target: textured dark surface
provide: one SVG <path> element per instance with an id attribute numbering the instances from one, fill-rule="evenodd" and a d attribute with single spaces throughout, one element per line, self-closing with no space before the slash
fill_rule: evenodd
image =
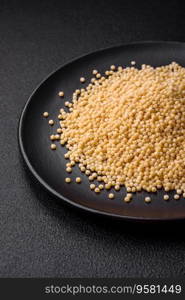
<path id="1" fill-rule="evenodd" d="M 31 4 L 27 1 L 0 1 L 0 122 L 1 126 L 0 137 L 1 154 L 0 159 L 1 192 L 0 201 L 0 276 L 26 276 L 97 277 L 141 276 L 145 277 L 158 276 L 180 276 L 185 275 L 185 250 L 184 223 L 152 225 L 123 222 L 116 222 L 111 219 L 104 219 L 86 215 L 72 208 L 61 205 L 59 201 L 50 196 L 30 177 L 25 169 L 19 154 L 17 142 L 17 129 L 18 121 L 22 108 L 33 89 L 45 76 L 59 66 L 75 57 L 98 49 L 116 44 L 138 40 L 173 40 L 184 41 L 184 14 L 183 1 L 162 1 L 163 5 L 158 1 L 139 1 L 68 1 L 55 1 L 39 1 Z"/>

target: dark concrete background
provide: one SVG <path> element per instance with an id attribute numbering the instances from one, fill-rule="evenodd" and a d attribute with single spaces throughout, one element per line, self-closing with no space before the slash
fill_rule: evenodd
<path id="1" fill-rule="evenodd" d="M 126 277 L 130 276 L 149 277 L 181 276 L 185 275 L 185 248 L 184 223 L 151 225 L 126 222 L 117 222 L 112 219 L 97 218 L 78 211 L 73 208 L 63 205 L 46 193 L 34 179 L 30 177 L 20 157 L 17 140 L 17 129 L 19 117 L 23 107 L 30 94 L 38 83 L 53 70 L 75 57 L 97 49 L 127 42 L 142 40 L 166 40 L 185 41 L 184 31 L 185 19 L 183 1 L 134 1 L 86 0 L 16 1 L 0 1 L 0 145 L 1 149 L 0 162 L 0 175 L 1 181 L 0 192 L 0 276 L 5 277 L 57 277 Z"/>

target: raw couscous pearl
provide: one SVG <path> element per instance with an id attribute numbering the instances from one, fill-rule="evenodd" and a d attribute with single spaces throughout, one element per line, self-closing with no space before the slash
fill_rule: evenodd
<path id="1" fill-rule="evenodd" d="M 52 150 L 56 150 L 56 145 L 55 144 L 51 144 L 51 148 Z"/>
<path id="2" fill-rule="evenodd" d="M 61 97 L 64 97 L 64 93 L 65 92 L 61 91 L 57 94 Z"/>
<path id="3" fill-rule="evenodd" d="M 50 140 L 55 140 L 55 135 L 51 135 L 50 138 Z"/>
<path id="4" fill-rule="evenodd" d="M 86 168 L 83 166 L 80 168 L 81 172 L 85 172 Z"/>
<path id="5" fill-rule="evenodd" d="M 97 70 L 93 70 L 92 73 L 94 75 L 95 75 L 99 72 Z"/>
<path id="6" fill-rule="evenodd" d="M 176 190 L 177 194 L 180 194 L 178 195 L 182 194 L 182 190 L 178 189 Z"/>
<path id="7" fill-rule="evenodd" d="M 110 184 L 105 184 L 105 189 L 109 190 L 109 188 L 110 190 L 112 185 Z"/>
<path id="8" fill-rule="evenodd" d="M 71 181 L 71 180 L 68 176 L 66 179 L 65 177 L 65 181 L 66 183 L 70 183 Z"/>
<path id="9" fill-rule="evenodd" d="M 77 95 L 78 95 L 82 92 L 78 89 L 77 88 L 75 92 L 76 94 Z"/>
<path id="10" fill-rule="evenodd" d="M 126 196 L 124 199 L 124 202 L 129 203 L 131 200 L 132 199 Z"/>
<path id="11" fill-rule="evenodd" d="M 180 195 L 176 194 L 174 196 L 175 201 L 176 199 L 177 201 L 180 197 Z"/>
<path id="12" fill-rule="evenodd" d="M 93 190 L 94 190 L 96 186 L 94 185 L 96 184 L 90 184 L 90 189 Z"/>
<path id="13" fill-rule="evenodd" d="M 108 199 L 113 199 L 114 198 L 114 194 L 113 193 L 109 193 L 108 197 L 110 198 Z"/>
<path id="14" fill-rule="evenodd" d="M 76 183 L 81 183 L 81 178 L 79 177 L 76 178 Z"/>
<path id="15" fill-rule="evenodd" d="M 85 78 L 83 77 L 81 77 L 80 80 L 81 83 L 84 83 L 85 82 Z"/>
<path id="16" fill-rule="evenodd" d="M 110 68 L 111 70 L 115 70 L 116 68 L 116 66 L 115 65 L 111 65 Z"/>
<path id="17" fill-rule="evenodd" d="M 164 200 L 169 200 L 169 195 L 164 195 L 163 199 L 164 197 Z"/>
<path id="18" fill-rule="evenodd" d="M 49 115 L 49 113 L 48 112 L 44 112 L 43 115 L 43 116 L 47 118 Z"/>
<path id="19" fill-rule="evenodd" d="M 60 111 L 61 115 L 62 114 L 65 112 L 63 108 L 61 108 Z"/>
<path id="20" fill-rule="evenodd" d="M 49 125 L 54 125 L 54 121 L 53 120 L 49 120 L 48 124 L 49 122 Z"/>
<path id="21" fill-rule="evenodd" d="M 146 203 L 150 203 L 151 202 L 151 198 L 149 197 L 145 197 L 145 201 Z"/>
<path id="22" fill-rule="evenodd" d="M 120 186 L 119 185 L 115 185 L 115 187 L 114 187 L 116 191 L 119 191 L 120 190 Z"/>
<path id="23" fill-rule="evenodd" d="M 62 129 L 60 128 L 58 128 L 57 131 L 57 133 L 62 133 Z"/>
<path id="24" fill-rule="evenodd" d="M 165 187 L 164 189 L 167 193 L 170 189 L 169 187 Z"/>

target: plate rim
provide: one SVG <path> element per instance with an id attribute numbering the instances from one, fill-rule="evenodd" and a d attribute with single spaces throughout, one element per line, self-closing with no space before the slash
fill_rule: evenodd
<path id="1" fill-rule="evenodd" d="M 24 118 L 27 110 L 31 101 L 38 89 L 42 87 L 42 86 L 46 81 L 60 70 L 65 67 L 75 62 L 76 61 L 100 52 L 111 50 L 116 48 L 142 44 L 168 44 L 185 45 L 185 42 L 174 41 L 156 40 L 147 40 L 145 41 L 132 41 L 134 42 L 116 44 L 111 46 L 100 48 L 94 51 L 88 52 L 82 55 L 76 57 L 68 61 L 49 73 L 42 81 L 38 83 L 36 87 L 31 94 L 21 110 L 21 112 L 18 123 L 18 143 L 21 154 L 26 165 L 31 173 L 37 180 L 45 189 L 47 191 L 51 194 L 70 205 L 76 208 L 80 209 L 85 212 L 86 211 L 95 215 L 108 217 L 115 218 L 121 220 L 155 222 L 177 221 L 184 220 L 185 216 L 183 217 L 169 217 L 171 218 L 166 217 L 162 218 L 154 217 L 155 218 L 148 217 L 125 215 L 121 215 L 109 212 L 99 210 L 80 204 L 69 199 L 65 197 L 54 189 L 48 184 L 44 180 L 38 173 L 32 165 L 25 151 L 22 133 L 24 125 Z"/>

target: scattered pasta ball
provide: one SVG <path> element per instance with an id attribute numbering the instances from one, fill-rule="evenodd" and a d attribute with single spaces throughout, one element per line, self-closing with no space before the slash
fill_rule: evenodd
<path id="1" fill-rule="evenodd" d="M 64 105 L 67 107 L 69 107 L 70 103 L 69 101 L 65 101 Z"/>
<path id="2" fill-rule="evenodd" d="M 55 144 L 51 144 L 51 146 L 50 146 L 52 150 L 56 150 L 56 145 Z"/>
<path id="3" fill-rule="evenodd" d="M 70 173 L 72 172 L 72 168 L 71 167 L 67 167 L 66 170 L 69 174 Z"/>
<path id="4" fill-rule="evenodd" d="M 60 135 L 58 134 L 55 135 L 55 140 L 59 140 L 60 139 Z"/>
<path id="5" fill-rule="evenodd" d="M 50 140 L 53 140 L 51 141 L 55 140 L 55 135 L 51 134 L 53 135 L 50 135 Z"/>
<path id="6" fill-rule="evenodd" d="M 120 185 L 115 185 L 114 189 L 117 191 L 121 190 L 120 189 Z"/>
<path id="7" fill-rule="evenodd" d="M 181 189 L 178 189 L 176 190 L 177 194 L 180 194 L 178 195 L 182 194 L 182 190 Z"/>
<path id="8" fill-rule="evenodd" d="M 180 196 L 179 194 L 175 194 L 174 197 L 175 200 L 177 200 L 181 197 Z"/>
<path id="9" fill-rule="evenodd" d="M 81 178 L 80 177 L 76 177 L 76 181 L 75 179 L 76 183 L 81 183 Z"/>
<path id="10" fill-rule="evenodd" d="M 63 146 L 64 146 L 66 142 L 64 141 L 66 140 L 60 140 L 60 144 Z M 66 158 L 66 157 L 65 156 L 65 158 Z"/>
<path id="11" fill-rule="evenodd" d="M 53 126 L 51 125 L 54 125 L 54 121 L 53 120 L 49 120 L 48 124 L 49 122 L 49 125 Z"/>
<path id="12" fill-rule="evenodd" d="M 83 77 L 81 77 L 80 80 L 81 83 L 84 83 L 85 82 L 85 78 Z"/>
<path id="13" fill-rule="evenodd" d="M 94 75 L 95 75 L 99 72 L 97 70 L 93 70 L 92 73 Z"/>
<path id="14" fill-rule="evenodd" d="M 112 184 L 108 183 L 106 184 L 105 185 L 105 189 L 109 190 L 110 188 L 111 190 Z"/>
<path id="15" fill-rule="evenodd" d="M 88 177 L 91 173 L 90 170 L 86 170 L 85 173 Z"/>
<path id="16" fill-rule="evenodd" d="M 136 187 L 132 187 L 131 190 L 132 193 L 135 193 L 136 191 Z"/>
<path id="17" fill-rule="evenodd" d="M 58 97 L 64 97 L 64 92 L 63 91 L 59 91 L 58 95 L 60 96 Z"/>
<path id="18" fill-rule="evenodd" d="M 116 66 L 115 65 L 111 65 L 110 68 L 111 70 L 115 70 L 116 68 Z"/>
<path id="19" fill-rule="evenodd" d="M 71 178 L 67 177 L 66 176 L 65 181 L 66 183 L 70 183 L 71 182 Z"/>
<path id="20" fill-rule="evenodd" d="M 95 189 L 96 185 L 94 184 L 90 184 L 90 189 L 93 190 Z"/>
<path id="21" fill-rule="evenodd" d="M 91 82 L 94 83 L 96 82 L 96 79 L 95 78 L 91 78 Z"/>
<path id="22" fill-rule="evenodd" d="M 49 113 L 48 112 L 44 112 L 43 115 L 46 119 L 49 115 Z"/>
<path id="23" fill-rule="evenodd" d="M 127 196 L 125 197 L 124 198 L 124 202 L 128 203 L 131 202 L 132 198 Z"/>
<path id="24" fill-rule="evenodd" d="M 164 190 L 167 192 L 171 190 L 170 189 L 167 185 L 165 188 L 164 186 Z"/>
<path id="25" fill-rule="evenodd" d="M 62 129 L 61 128 L 57 128 L 57 133 L 61 134 L 62 133 Z"/>
<path id="26" fill-rule="evenodd" d="M 164 200 L 169 200 L 169 195 L 164 195 L 163 199 L 164 197 Z"/>
<path id="27" fill-rule="evenodd" d="M 145 197 L 145 201 L 146 203 L 150 203 L 151 202 L 151 198 L 149 197 Z"/>
<path id="28" fill-rule="evenodd" d="M 104 185 L 102 184 L 101 184 L 97 187 L 101 190 L 104 189 Z"/>
<path id="29" fill-rule="evenodd" d="M 62 120 L 63 118 L 62 114 L 59 114 L 58 117 L 59 120 Z"/>
<path id="30" fill-rule="evenodd" d="M 85 172 L 86 168 L 83 166 L 80 168 L 81 172 Z"/>
<path id="31" fill-rule="evenodd" d="M 108 197 L 110 198 L 108 199 L 113 199 L 114 198 L 114 194 L 113 193 L 109 193 Z"/>

